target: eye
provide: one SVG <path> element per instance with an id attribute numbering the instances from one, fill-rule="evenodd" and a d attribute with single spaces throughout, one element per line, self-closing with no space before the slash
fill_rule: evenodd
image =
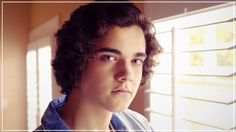
<path id="1" fill-rule="evenodd" d="M 134 59 L 133 58 L 132 63 L 136 65 L 140 65 L 143 64 L 144 61 L 140 59 Z"/>
<path id="2" fill-rule="evenodd" d="M 116 61 L 117 60 L 116 57 L 109 55 L 103 55 L 99 58 L 103 61 L 108 62 Z"/>

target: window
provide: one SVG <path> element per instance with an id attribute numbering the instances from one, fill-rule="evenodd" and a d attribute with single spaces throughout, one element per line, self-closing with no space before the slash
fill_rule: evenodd
<path id="1" fill-rule="evenodd" d="M 234 3 L 228 3 L 205 9 L 155 21 L 154 24 L 157 30 L 156 36 L 160 43 L 164 49 L 164 53 L 161 54 L 159 59 L 160 65 L 155 69 L 155 73 L 151 81 L 150 89 L 145 91 L 149 98 L 149 106 L 144 110 L 148 113 L 151 124 L 159 131 L 170 130 L 234 130 L 236 126 L 235 119 L 235 97 L 236 93 L 235 84 L 236 80 L 235 77 L 236 33 L 235 10 Z"/>
<path id="2" fill-rule="evenodd" d="M 28 47 L 27 58 L 27 96 L 28 112 L 27 110 L 28 116 L 28 129 L 31 130 L 35 129 L 40 124 L 40 120 L 45 110 L 52 98 L 52 87 L 51 66 L 51 55 L 50 38 L 46 38 L 41 40 L 40 40 L 33 43 L 30 43 Z"/>
<path id="3" fill-rule="evenodd" d="M 56 97 L 56 92 L 57 92 L 54 78 L 52 77 L 51 64 L 51 60 L 52 56 L 54 56 L 55 43 L 54 36 L 55 32 L 58 30 L 59 26 L 59 18 L 58 16 L 54 16 L 49 20 L 44 23 L 30 32 L 29 38 L 30 42 L 28 45 L 27 54 L 26 56 L 27 60 L 27 116 L 28 118 L 27 123 L 28 131 L 32 131 L 40 125 L 41 118 L 49 103 L 52 99 L 52 98 Z"/>

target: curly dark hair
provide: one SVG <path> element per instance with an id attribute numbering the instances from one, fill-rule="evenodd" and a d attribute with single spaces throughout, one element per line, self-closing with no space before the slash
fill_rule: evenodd
<path id="1" fill-rule="evenodd" d="M 157 64 L 154 60 L 154 56 L 157 56 L 162 50 L 155 37 L 155 31 L 153 26 L 149 19 L 133 4 L 128 2 L 124 3 L 98 3 L 94 2 L 80 7 L 74 11 L 71 15 L 69 20 L 65 22 L 61 29 L 60 28 L 56 34 L 57 44 L 57 49 L 55 57 L 51 64 L 53 68 L 57 83 L 62 88 L 61 93 L 69 95 L 75 82 L 80 80 L 81 76 L 81 73 L 85 70 L 88 63 L 88 56 L 96 45 L 98 41 L 102 39 L 106 34 L 110 30 L 115 26 L 124 27 L 128 27 L 134 25 L 141 27 L 144 33 L 146 42 L 146 51 L 147 57 L 144 62 L 143 69 L 141 84 L 139 85 L 143 85 L 150 76 L 153 71 L 152 70 L 153 66 Z"/>

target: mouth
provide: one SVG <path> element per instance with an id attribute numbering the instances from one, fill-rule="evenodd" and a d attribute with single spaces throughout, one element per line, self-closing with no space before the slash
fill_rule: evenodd
<path id="1" fill-rule="evenodd" d="M 123 95 L 130 95 L 133 93 L 131 91 L 125 88 L 121 88 L 120 87 L 112 89 L 112 91 L 110 91 L 114 94 Z"/>

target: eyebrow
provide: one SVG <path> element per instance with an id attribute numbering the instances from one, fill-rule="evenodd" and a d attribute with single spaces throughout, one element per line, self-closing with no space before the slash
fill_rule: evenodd
<path id="1" fill-rule="evenodd" d="M 120 55 L 122 54 L 121 51 L 117 50 L 118 49 L 108 48 L 102 48 L 97 50 L 96 49 L 95 53 L 100 52 L 109 52 Z M 136 57 L 146 57 L 147 56 L 145 52 L 138 52 L 133 55 Z"/>

